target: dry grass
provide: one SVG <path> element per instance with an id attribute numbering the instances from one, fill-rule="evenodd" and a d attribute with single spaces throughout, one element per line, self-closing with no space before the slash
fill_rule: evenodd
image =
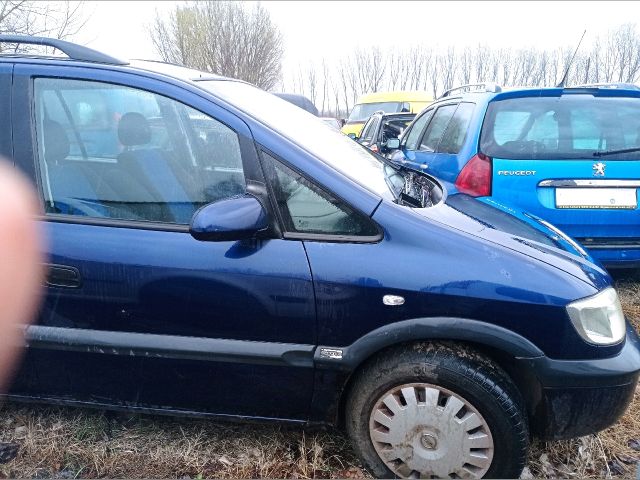
<path id="1" fill-rule="evenodd" d="M 274 426 L 221 424 L 208 421 L 149 416 L 137 416 L 82 409 L 7 405 L 0 412 L 0 440 L 20 443 L 20 451 L 16 459 L 0 467 L 0 477 L 63 478 L 199 478 L 212 477 L 257 478 L 351 478 L 369 476 L 360 467 L 345 437 L 338 431 L 305 431 Z M 533 444 L 529 464 L 522 477 L 539 478 L 634 477 L 640 452 L 631 447 L 629 442 L 637 439 L 640 449 L 640 391 L 630 408 L 618 424 L 598 434 L 569 441 Z M 618 278 L 618 288 L 626 313 L 640 331 L 640 275 Z"/>

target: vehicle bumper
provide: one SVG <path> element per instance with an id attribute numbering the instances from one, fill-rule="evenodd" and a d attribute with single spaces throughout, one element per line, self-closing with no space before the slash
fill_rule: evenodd
<path id="1" fill-rule="evenodd" d="M 591 434 L 606 428 L 614 423 L 623 415 L 633 398 L 638 380 L 640 369 L 640 341 L 633 328 L 629 326 L 624 346 L 618 355 L 606 359 L 567 361 L 550 359 L 546 357 L 522 360 L 536 377 L 538 385 L 527 393 L 535 397 L 529 404 L 531 430 L 534 435 L 546 440 L 554 440 L 571 438 Z"/>
<path id="2" fill-rule="evenodd" d="M 582 244 L 590 254 L 594 258 L 601 262 L 607 268 L 640 268 L 640 243 L 632 245 L 606 245 L 590 246 L 584 242 Z"/>

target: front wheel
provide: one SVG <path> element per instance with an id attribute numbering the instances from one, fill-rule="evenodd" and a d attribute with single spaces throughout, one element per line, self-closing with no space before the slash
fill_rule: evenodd
<path id="1" fill-rule="evenodd" d="M 464 345 L 420 343 L 386 352 L 367 364 L 354 380 L 346 405 L 347 430 L 356 450 L 367 468 L 377 477 L 424 478 L 517 478 L 523 469 L 528 447 L 528 428 L 519 392 L 504 371 L 490 360 Z"/>

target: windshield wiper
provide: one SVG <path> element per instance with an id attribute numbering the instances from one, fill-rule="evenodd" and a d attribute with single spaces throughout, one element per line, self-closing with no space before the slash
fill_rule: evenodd
<path id="1" fill-rule="evenodd" d="M 640 151 L 640 146 L 631 148 L 623 149 L 612 150 L 604 151 L 597 151 L 593 153 L 593 156 L 598 157 L 606 156 L 610 155 L 619 154 L 630 153 Z"/>

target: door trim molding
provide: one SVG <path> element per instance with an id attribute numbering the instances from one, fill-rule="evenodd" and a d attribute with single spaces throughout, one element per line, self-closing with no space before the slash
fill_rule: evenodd
<path id="1" fill-rule="evenodd" d="M 180 359 L 270 365 L 309 368 L 314 368 L 315 345 L 265 342 L 171 335 L 139 333 L 32 325 L 25 327 L 25 340 L 27 348 L 33 348 L 91 353 L 96 354 L 133 356 L 162 359 Z"/>

